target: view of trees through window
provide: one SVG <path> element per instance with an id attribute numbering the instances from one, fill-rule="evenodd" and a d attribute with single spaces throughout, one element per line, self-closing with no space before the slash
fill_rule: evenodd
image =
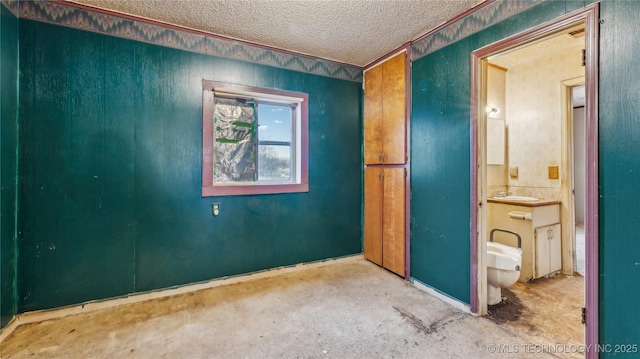
<path id="1" fill-rule="evenodd" d="M 291 178 L 291 162 L 290 155 L 286 157 L 278 154 L 272 146 L 260 146 L 259 150 L 258 167 L 258 180 L 286 180 Z"/>
<path id="2" fill-rule="evenodd" d="M 258 104 L 258 141 L 259 145 L 258 152 L 258 180 L 280 181 L 291 179 L 292 159 L 292 110 L 290 106 L 286 105 Z"/>

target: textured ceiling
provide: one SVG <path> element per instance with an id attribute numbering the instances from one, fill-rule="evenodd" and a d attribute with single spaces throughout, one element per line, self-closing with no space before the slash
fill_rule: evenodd
<path id="1" fill-rule="evenodd" d="M 181 0 L 69 0 L 77 3 L 181 26 L 229 37 L 358 66 L 365 66 L 407 42 L 415 39 L 446 21 L 482 2 L 481 0 Z"/>

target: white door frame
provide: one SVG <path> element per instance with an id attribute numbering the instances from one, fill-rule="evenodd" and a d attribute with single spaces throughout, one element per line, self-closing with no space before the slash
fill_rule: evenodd
<path id="1" fill-rule="evenodd" d="M 575 185 L 574 156 L 574 147 L 573 130 L 574 124 L 573 117 L 572 94 L 572 88 L 578 86 L 585 84 L 585 76 L 581 76 L 572 79 L 568 79 L 561 82 L 561 103 L 563 107 L 561 112 L 562 116 L 561 121 L 561 137 L 562 141 L 561 148 L 561 170 L 564 174 L 563 179 L 567 183 L 563 183 L 561 187 L 561 223 L 563 223 L 561 231 L 562 251 L 562 273 L 566 275 L 573 275 L 576 263 L 575 222 L 575 198 L 574 193 Z"/>

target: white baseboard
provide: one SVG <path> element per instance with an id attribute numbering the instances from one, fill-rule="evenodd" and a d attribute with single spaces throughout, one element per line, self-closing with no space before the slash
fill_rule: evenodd
<path id="1" fill-rule="evenodd" d="M 419 289 L 424 291 L 433 296 L 441 300 L 459 310 L 463 312 L 476 315 L 472 313 L 469 305 L 447 295 L 427 285 L 412 277 L 411 278 L 410 283 Z"/>
<path id="2" fill-rule="evenodd" d="M 328 265 L 360 260 L 364 260 L 363 253 L 353 255 L 282 267 L 241 275 L 221 278 L 203 282 L 148 292 L 137 293 L 122 297 L 92 301 L 70 306 L 46 310 L 42 310 L 23 313 L 16 316 L 0 331 L 0 343 L 12 333 L 18 326 L 72 315 L 85 313 L 103 309 L 171 296 L 227 285 L 286 274 L 308 269 L 322 267 Z"/>

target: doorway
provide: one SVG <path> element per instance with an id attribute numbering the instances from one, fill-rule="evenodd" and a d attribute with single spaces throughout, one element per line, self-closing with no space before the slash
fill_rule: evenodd
<path id="1" fill-rule="evenodd" d="M 487 119 L 499 109 L 488 101 L 487 86 L 489 65 L 492 59 L 542 42 L 567 33 L 578 27 L 584 27 L 585 134 L 586 152 L 582 166 L 585 170 L 585 277 L 584 288 L 585 308 L 585 342 L 569 344 L 597 344 L 597 257 L 597 147 L 597 127 L 598 55 L 597 51 L 598 35 L 598 5 L 594 4 L 550 22 L 472 52 L 472 82 L 471 86 L 472 126 L 471 160 L 472 164 L 471 193 L 472 204 L 478 211 L 472 211 L 471 232 L 472 263 L 471 310 L 481 315 L 487 314 L 487 242 L 489 235 L 489 199 L 495 195 L 496 188 L 488 188 L 488 178 L 495 169 L 488 169 L 487 158 L 489 150 L 487 138 Z M 572 178 L 568 170 L 574 166 L 567 161 L 573 158 L 573 149 L 565 141 L 574 137 L 566 132 L 572 129 L 570 125 L 561 125 L 562 139 L 561 158 L 556 164 L 544 157 L 533 171 L 539 171 L 541 167 L 548 171 L 546 180 L 563 184 L 554 186 L 550 189 L 537 188 L 532 192 L 525 192 L 526 184 L 514 189 L 515 194 L 522 198 L 538 197 L 543 198 L 558 197 L 558 203 L 562 209 L 559 222 L 564 224 L 565 239 L 562 243 L 565 249 L 562 253 L 562 271 L 566 273 L 574 269 L 575 247 L 573 239 L 575 235 L 573 183 L 561 183 Z M 508 194 L 512 178 L 518 179 L 532 169 L 525 165 L 528 160 L 536 162 L 534 155 L 518 153 L 520 163 L 507 160 L 502 165 L 501 171 L 507 175 L 506 187 L 503 194 Z M 543 121 L 532 121 L 529 128 L 519 129 L 524 132 L 525 140 Z M 507 119 L 505 131 L 506 143 L 511 144 L 515 136 L 510 131 Z M 565 119 L 564 124 L 571 124 L 565 118 L 569 112 L 568 105 L 557 113 Z M 565 96 L 570 96 L 570 90 L 578 84 L 565 83 Z M 534 280 L 536 275 L 534 263 L 531 276 Z M 586 353 L 589 358 L 595 353 Z M 534 249 L 541 253 L 540 248 Z"/>
<path id="2" fill-rule="evenodd" d="M 584 228 L 585 218 L 585 201 L 586 197 L 585 184 L 585 169 L 583 164 L 586 163 L 586 148 L 585 103 L 585 87 L 583 83 L 582 85 L 571 87 L 571 107 L 570 112 L 571 116 L 573 143 L 572 147 L 573 153 L 573 175 L 574 181 L 573 186 L 574 208 L 574 225 L 575 223 L 574 244 L 575 251 L 574 260 L 574 270 L 584 277 L 586 268 L 585 263 L 586 258 L 585 245 L 585 232 Z"/>

